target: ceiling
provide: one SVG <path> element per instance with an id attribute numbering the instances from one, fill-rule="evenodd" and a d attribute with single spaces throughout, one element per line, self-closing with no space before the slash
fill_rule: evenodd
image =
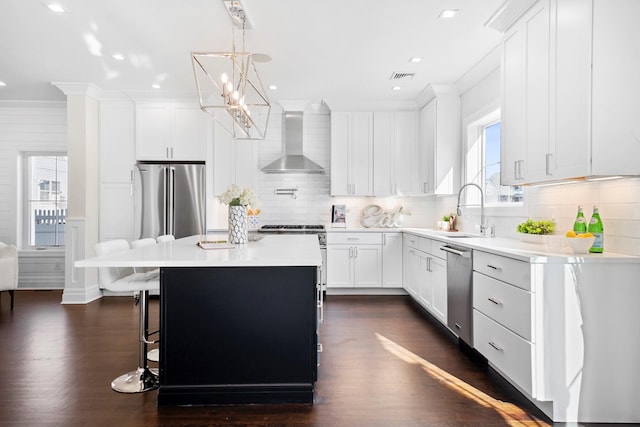
<path id="1" fill-rule="evenodd" d="M 497 46 L 502 34 L 483 25 L 501 5 L 501 0 L 241 0 L 253 27 L 246 31 L 246 47 L 250 52 L 268 54 L 273 60 L 256 66 L 271 101 L 324 99 L 328 104 L 346 104 L 355 100 L 361 104 L 414 102 L 428 84 L 454 83 Z M 46 0 L 6 0 L 0 15 L 0 79 L 7 86 L 0 86 L 0 100 L 65 100 L 64 95 L 50 82 L 75 82 L 92 83 L 101 90 L 126 92 L 127 96 L 195 97 L 195 86 L 190 56 L 191 51 L 226 51 L 232 48 L 232 24 L 222 0 L 58 0 L 67 13 L 54 13 L 45 6 Z M 390 81 L 393 72 L 416 73 L 412 80 Z M 459 9 L 457 16 L 449 19 L 437 19 L 442 9 Z M 241 47 L 242 31 L 236 31 L 236 46 Z M 421 63 L 408 63 L 415 56 L 424 58 Z M 124 60 L 116 60 L 112 56 L 115 52 L 124 55 Z M 278 86 L 276 91 L 266 89 L 271 84 Z M 154 83 L 160 84 L 160 89 L 151 89 Z"/>

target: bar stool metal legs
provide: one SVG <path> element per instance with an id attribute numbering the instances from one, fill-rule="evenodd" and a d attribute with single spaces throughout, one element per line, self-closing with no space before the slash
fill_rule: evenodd
<path id="1" fill-rule="evenodd" d="M 123 393 L 138 393 L 158 388 L 159 385 L 157 373 L 152 372 L 148 367 L 147 358 L 148 332 L 148 299 L 149 291 L 140 291 L 140 296 L 139 307 L 140 311 L 139 328 L 139 365 L 137 369 L 122 375 L 112 381 L 111 386 L 113 390 Z"/>

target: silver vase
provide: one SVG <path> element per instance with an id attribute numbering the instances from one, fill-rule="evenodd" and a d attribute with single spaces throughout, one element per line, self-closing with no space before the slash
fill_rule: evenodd
<path id="1" fill-rule="evenodd" d="M 248 223 L 247 206 L 229 206 L 228 216 L 229 232 L 229 242 L 233 244 L 243 244 L 248 242 Z"/>

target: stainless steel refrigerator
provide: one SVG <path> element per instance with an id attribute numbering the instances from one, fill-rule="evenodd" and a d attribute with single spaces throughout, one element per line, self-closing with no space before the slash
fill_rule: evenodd
<path id="1" fill-rule="evenodd" d="M 206 212 L 205 193 L 205 163 L 170 163 L 138 162 L 135 166 L 134 180 L 135 198 L 135 239 L 150 237 L 154 238 L 160 235 L 171 234 L 178 238 L 205 233 L 205 216 Z"/>

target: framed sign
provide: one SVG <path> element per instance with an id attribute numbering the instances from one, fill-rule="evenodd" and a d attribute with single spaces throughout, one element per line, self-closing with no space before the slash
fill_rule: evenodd
<path id="1" fill-rule="evenodd" d="M 332 205 L 332 210 L 331 221 L 333 227 L 342 227 L 346 228 L 346 205 Z"/>

